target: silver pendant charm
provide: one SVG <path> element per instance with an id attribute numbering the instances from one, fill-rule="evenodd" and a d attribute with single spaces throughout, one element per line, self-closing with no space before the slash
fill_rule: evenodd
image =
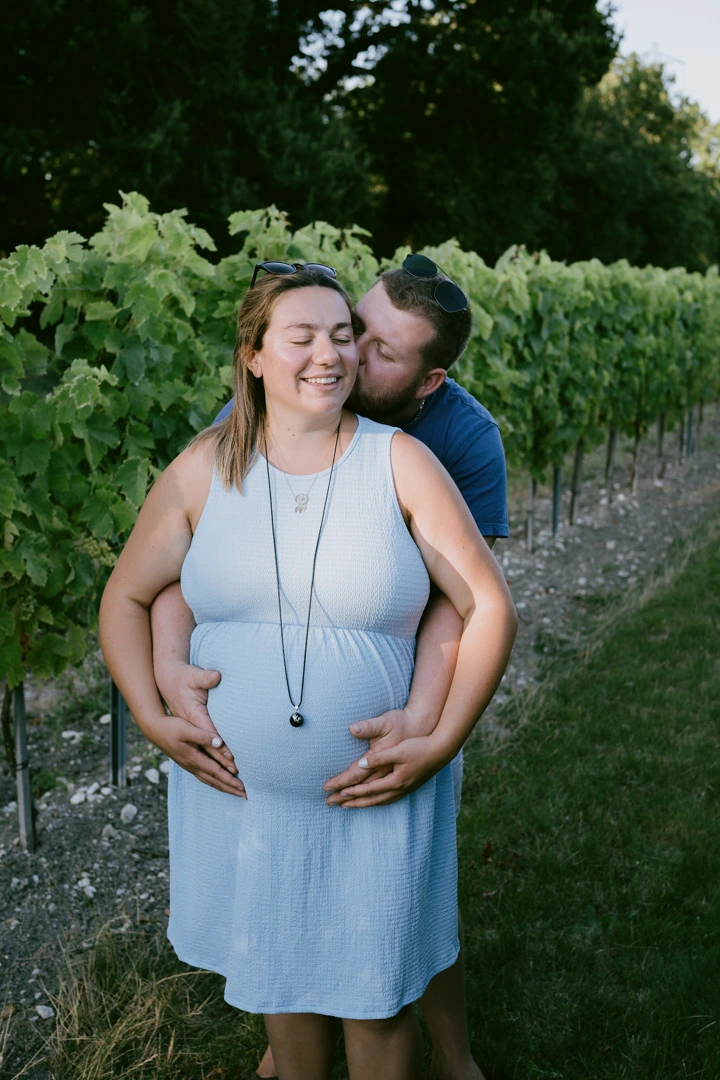
<path id="1" fill-rule="evenodd" d="M 296 505 L 295 510 L 296 513 L 300 513 L 305 512 L 309 501 L 309 495 L 302 493 L 295 496 Z"/>
<path id="2" fill-rule="evenodd" d="M 299 727 L 303 725 L 304 719 L 302 715 L 296 709 L 293 713 L 290 718 L 290 724 L 294 727 Z"/>

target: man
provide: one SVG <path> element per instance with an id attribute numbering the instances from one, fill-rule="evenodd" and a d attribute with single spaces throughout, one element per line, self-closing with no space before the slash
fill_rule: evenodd
<path id="1" fill-rule="evenodd" d="M 411 256 L 401 269 L 386 271 L 357 305 L 359 365 L 358 378 L 347 407 L 375 420 L 397 426 L 424 442 L 437 456 L 454 479 L 487 543 L 492 547 L 497 537 L 508 536 L 504 453 L 497 425 L 486 409 L 447 376 L 447 370 L 465 350 L 471 329 L 471 314 L 464 294 L 421 256 Z M 442 594 L 431 596 L 418 636 L 415 673 L 406 708 L 350 725 L 353 736 L 371 743 L 367 754 L 343 773 L 327 780 L 328 804 L 341 803 L 348 809 L 392 802 L 430 777 L 423 759 L 423 737 L 434 729 L 442 712 L 453 675 L 462 625 L 456 610 Z M 171 712 L 215 731 L 206 710 L 207 691 L 219 682 L 220 674 L 190 667 L 188 641 L 194 622 L 176 586 L 171 586 L 154 602 L 152 613 L 156 679 Z M 433 1042 L 433 1071 L 438 1080 L 482 1080 L 482 1074 L 472 1057 L 467 1030 L 462 953 L 455 965 L 434 977 L 420 1002 Z M 231 755 L 218 736 L 216 749 L 205 755 L 198 748 L 196 776 L 208 784 L 241 796 L 245 794 Z M 262 1078 L 275 1075 L 269 1047 L 257 1072 Z M 462 756 L 452 764 L 457 806 L 460 798 Z M 216 419 L 221 420 L 233 406 L 231 401 Z M 415 276 L 418 268 L 431 276 Z"/>

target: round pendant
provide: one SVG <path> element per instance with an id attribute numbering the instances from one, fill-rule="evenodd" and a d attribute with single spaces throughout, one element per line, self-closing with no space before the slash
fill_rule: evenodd
<path id="1" fill-rule="evenodd" d="M 296 710 L 295 710 L 290 718 L 290 724 L 294 727 L 299 727 L 303 725 L 304 719 L 302 715 Z"/>

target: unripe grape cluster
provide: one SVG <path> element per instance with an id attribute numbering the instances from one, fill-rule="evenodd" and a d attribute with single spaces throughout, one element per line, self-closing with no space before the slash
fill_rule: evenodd
<path id="1" fill-rule="evenodd" d="M 98 561 L 103 566 L 113 568 L 116 562 L 116 558 L 109 545 L 106 541 L 98 541 L 95 537 L 89 536 L 82 539 L 78 545 L 79 549 L 85 553 L 91 558 Z"/>
<path id="2" fill-rule="evenodd" d="M 37 604 L 33 597 L 26 595 L 20 598 L 15 606 L 15 610 L 17 621 L 22 624 L 30 623 L 36 610 Z"/>

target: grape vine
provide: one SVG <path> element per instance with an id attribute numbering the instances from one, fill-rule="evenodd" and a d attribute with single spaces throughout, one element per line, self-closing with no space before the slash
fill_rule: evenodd
<path id="1" fill-rule="evenodd" d="M 44 678 L 82 660 L 104 582 L 133 523 L 148 486 L 195 432 L 207 424 L 230 393 L 234 314 L 258 258 L 330 262 L 357 298 L 373 284 L 381 268 L 399 265 L 407 250 L 379 265 L 361 228 L 342 230 L 322 222 L 294 231 L 276 207 L 231 215 L 230 232 L 239 239 L 236 254 L 214 262 L 212 237 L 187 221 L 183 211 L 155 215 L 142 195 L 132 193 L 110 206 L 103 230 L 86 241 L 76 233 L 60 232 L 41 248 L 21 246 L 0 264 L 0 582 L 6 602 L 0 612 L 0 678 L 13 688 L 30 672 Z M 509 249 L 492 268 L 453 241 L 425 251 L 451 274 L 471 297 L 476 324 L 456 375 L 498 418 L 510 461 L 541 477 L 583 440 L 597 443 L 609 423 L 626 433 L 643 432 L 661 412 L 669 429 L 693 404 L 719 395 L 720 282 L 716 268 L 702 274 L 591 261 L 567 266 L 520 248 Z"/>

